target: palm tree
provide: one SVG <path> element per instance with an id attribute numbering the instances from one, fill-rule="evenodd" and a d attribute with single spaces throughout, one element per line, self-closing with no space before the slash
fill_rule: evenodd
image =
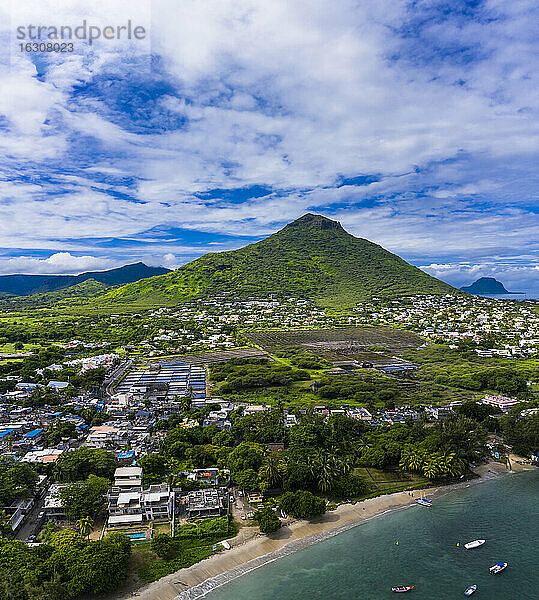
<path id="1" fill-rule="evenodd" d="M 285 462 L 282 456 L 279 453 L 275 452 L 267 455 L 261 467 L 259 472 L 262 478 L 266 480 L 271 486 L 283 481 L 282 479 L 285 469 Z"/>
<path id="2" fill-rule="evenodd" d="M 325 450 L 319 449 L 308 457 L 307 462 L 313 478 L 318 481 L 318 487 L 323 493 L 328 491 L 332 488 L 336 478 L 350 471 L 352 467 L 352 462 L 348 459 L 343 459 L 335 456 Z"/>
<path id="3" fill-rule="evenodd" d="M 421 450 L 415 449 L 411 455 L 410 460 L 410 466 L 412 470 L 419 471 L 422 467 L 425 461 L 425 453 Z"/>
<path id="4" fill-rule="evenodd" d="M 94 523 L 91 518 L 87 516 L 80 519 L 76 521 L 77 526 L 81 535 L 88 538 L 93 528 Z"/>
<path id="5" fill-rule="evenodd" d="M 432 454 L 426 461 L 422 468 L 424 474 L 427 478 L 431 479 L 435 479 L 439 473 L 439 467 L 440 465 L 439 458 Z"/>
<path id="6" fill-rule="evenodd" d="M 410 463 L 411 449 L 407 447 L 406 447 L 402 449 L 401 454 L 401 458 L 399 462 L 399 468 L 402 470 L 406 470 L 410 469 Z"/>
<path id="7" fill-rule="evenodd" d="M 401 460 L 399 464 L 400 468 L 406 470 L 417 471 L 421 471 L 423 465 L 425 461 L 425 452 L 417 448 L 412 447 L 404 448 L 401 454 Z"/>
<path id="8" fill-rule="evenodd" d="M 460 475 L 464 472 L 465 465 L 464 461 L 453 453 L 444 455 L 444 464 L 445 468 L 444 471 L 448 474 L 453 477 Z"/>

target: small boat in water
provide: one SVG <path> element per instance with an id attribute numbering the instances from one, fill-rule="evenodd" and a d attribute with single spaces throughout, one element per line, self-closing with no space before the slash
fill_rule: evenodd
<path id="1" fill-rule="evenodd" d="M 493 566 L 489 568 L 490 573 L 495 574 L 497 574 L 504 570 L 508 565 L 507 563 L 503 562 L 498 562 L 493 565 Z"/>
<path id="2" fill-rule="evenodd" d="M 471 596 L 477 589 L 477 585 L 473 584 L 475 585 L 470 586 L 464 591 L 464 595 L 467 596 Z"/>
<path id="3" fill-rule="evenodd" d="M 420 505 L 428 507 L 432 506 L 432 502 L 429 501 L 422 497 L 423 498 L 416 499 L 415 502 Z"/>
<path id="4" fill-rule="evenodd" d="M 481 546 L 487 541 L 483 539 L 479 539 L 467 543 L 463 546 L 467 549 L 473 549 Z"/>
<path id="5" fill-rule="evenodd" d="M 395 586 L 393 587 L 392 588 L 392 592 L 398 592 L 402 593 L 404 592 L 408 592 L 414 589 L 414 586 Z"/>

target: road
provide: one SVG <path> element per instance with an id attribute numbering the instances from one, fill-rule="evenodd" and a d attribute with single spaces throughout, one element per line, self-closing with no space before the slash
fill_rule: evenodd
<path id="1" fill-rule="evenodd" d="M 112 392 L 114 387 L 116 383 L 125 373 L 128 370 L 132 367 L 134 363 L 134 359 L 128 359 L 118 366 L 108 378 L 104 381 L 105 389 L 105 395 L 112 396 Z"/>
<path id="2" fill-rule="evenodd" d="M 39 513 L 42 511 L 44 503 L 44 498 L 40 498 L 36 503 L 28 515 L 24 523 L 20 529 L 15 533 L 15 539 L 26 541 L 35 531 L 37 527 L 39 520 Z"/>

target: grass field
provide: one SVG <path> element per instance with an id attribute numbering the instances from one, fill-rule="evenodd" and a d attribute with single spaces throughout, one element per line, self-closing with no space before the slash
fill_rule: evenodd
<path id="1" fill-rule="evenodd" d="M 37 350 L 41 348 L 41 346 L 37 344 L 24 344 L 22 349 L 15 349 L 15 343 L 7 343 L 0 346 L 0 354 L 14 354 L 20 352 L 31 352 Z"/>
<path id="2" fill-rule="evenodd" d="M 378 469 L 361 467 L 355 469 L 354 473 L 364 478 L 368 483 L 374 493 L 387 493 L 399 491 L 409 488 L 428 485 L 431 482 L 426 478 L 420 475 L 395 471 L 383 471 Z"/>

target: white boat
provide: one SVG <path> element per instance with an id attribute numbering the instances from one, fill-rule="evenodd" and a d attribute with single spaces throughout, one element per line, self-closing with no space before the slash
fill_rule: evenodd
<path id="1" fill-rule="evenodd" d="M 403 593 L 411 591 L 414 589 L 414 586 L 407 586 L 401 585 L 399 586 L 393 586 L 392 588 L 392 592 Z"/>
<path id="2" fill-rule="evenodd" d="M 481 546 L 487 541 L 484 539 L 478 539 L 464 544 L 465 549 L 473 549 Z"/>
<path id="3" fill-rule="evenodd" d="M 495 574 L 497 574 L 504 570 L 508 565 L 507 563 L 503 562 L 498 562 L 493 565 L 493 566 L 489 568 L 490 573 Z"/>
<path id="4" fill-rule="evenodd" d="M 477 585 L 473 584 L 475 585 L 470 586 L 464 591 L 464 595 L 467 596 L 471 596 L 477 589 Z"/>
<path id="5" fill-rule="evenodd" d="M 415 502 L 420 505 L 428 507 L 432 506 L 432 502 L 429 501 L 424 498 L 418 498 L 420 499 L 416 499 Z"/>

